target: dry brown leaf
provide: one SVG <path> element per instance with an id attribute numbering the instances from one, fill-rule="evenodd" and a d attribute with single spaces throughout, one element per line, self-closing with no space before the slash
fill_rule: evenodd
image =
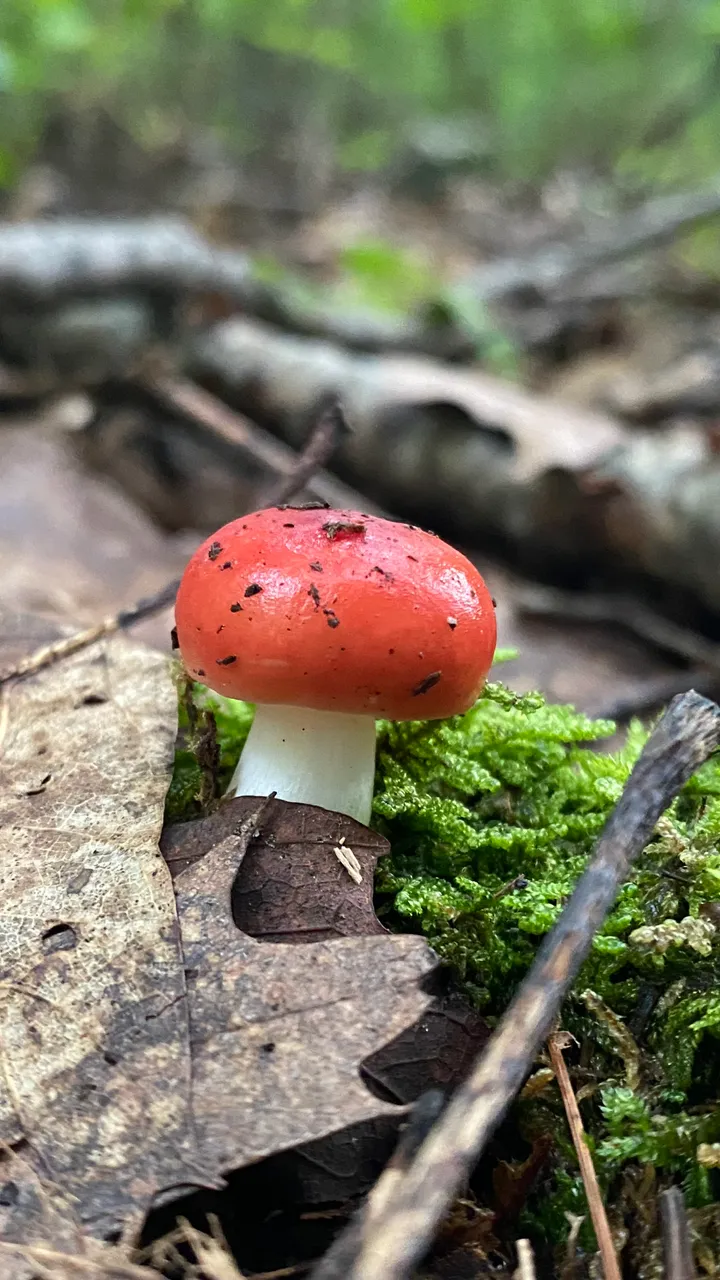
<path id="1" fill-rule="evenodd" d="M 176 698 L 166 658 L 118 637 L 75 655 L 3 691 L 4 757 L 0 779 L 0 884 L 4 891 L 0 914 L 0 1140 L 21 1144 L 31 1169 L 64 1190 L 85 1233 L 98 1238 L 141 1216 L 156 1193 L 207 1180 L 224 1171 L 374 1117 L 398 1115 L 398 1108 L 373 1096 L 360 1078 L 360 1063 L 415 1022 L 430 1003 L 420 984 L 436 962 L 422 938 L 375 936 L 316 942 L 300 947 L 259 943 L 240 932 L 230 914 L 231 886 L 259 820 L 257 813 L 177 878 L 182 957 L 168 869 L 156 848 L 173 750 Z M 326 841 L 331 880 L 359 917 L 368 916 L 375 851 L 355 841 L 368 883 L 354 884 Z M 28 642 L 50 640 L 46 625 L 7 622 L 7 658 Z M 13 1218 L 21 1244 L 54 1246 L 33 1213 L 25 1220 L 22 1205 Z M 189 1116 L 188 1005 L 196 1149 Z M 282 807 L 287 851 L 293 852 L 291 805 Z M 327 815 L 330 843 L 361 833 L 344 831 Z M 307 811 L 296 805 L 295 821 L 307 833 Z"/>
<path id="2" fill-rule="evenodd" d="M 346 816 L 307 805 L 291 805 L 277 799 L 269 804 L 263 820 L 261 834 L 252 840 L 232 889 L 232 911 L 238 929 L 264 942 L 309 943 L 336 937 L 361 936 L 386 932 L 373 911 L 373 888 L 376 860 L 390 850 L 383 836 Z M 185 867 L 207 855 L 213 847 L 235 832 L 254 802 L 244 796 L 222 804 L 215 813 L 195 821 L 172 825 L 164 831 L 160 845 L 173 874 L 178 875 Z M 337 849 L 350 851 L 357 857 L 362 879 L 354 880 L 336 854 Z"/>
<path id="3" fill-rule="evenodd" d="M 236 830 L 178 876 L 175 883 L 188 986 L 193 1067 L 194 1114 L 205 1161 L 227 1171 L 372 1117 L 397 1113 L 397 1108 L 373 1096 L 360 1079 L 360 1063 L 420 1017 L 430 1001 L 419 985 L 437 962 L 422 937 L 381 936 L 345 938 L 299 946 L 258 942 L 241 933 L 233 923 L 230 907 L 232 886 L 255 831 L 262 828 L 268 801 L 258 801 L 258 807 L 239 823 Z"/>
<path id="4" fill-rule="evenodd" d="M 144 1211 L 161 1188 L 201 1181 L 190 1121 L 190 1067 L 184 978 L 170 877 L 157 845 L 172 761 L 176 719 L 176 696 L 165 657 L 116 637 L 3 691 L 4 751 L 0 771 L 0 1136 L 6 1143 L 28 1142 L 28 1160 L 74 1199 L 77 1216 L 90 1233 L 102 1237 Z"/>

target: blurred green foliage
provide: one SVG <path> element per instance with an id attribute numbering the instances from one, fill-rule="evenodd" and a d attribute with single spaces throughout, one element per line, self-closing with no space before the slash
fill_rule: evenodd
<path id="1" fill-rule="evenodd" d="M 170 132 L 181 122 L 213 126 L 241 152 L 276 143 L 288 132 L 330 144 L 336 164 L 364 172 L 385 165 L 404 129 L 421 118 L 474 118 L 487 165 L 498 175 L 533 179 L 562 164 L 585 164 L 635 180 L 687 180 L 704 176 L 720 161 L 720 3 L 716 0 L 516 0 L 512 5 L 490 0 L 300 0 L 102 0 L 4 0 L 0 8 L 0 101 L 2 109 L 0 180 L 7 182 L 31 149 L 52 94 L 108 104 L 142 137 Z"/>

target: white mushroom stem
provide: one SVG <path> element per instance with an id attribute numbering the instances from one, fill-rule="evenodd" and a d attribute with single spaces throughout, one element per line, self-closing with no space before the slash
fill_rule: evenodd
<path id="1" fill-rule="evenodd" d="M 258 704 L 251 729 L 228 790 L 229 795 L 263 796 L 275 792 L 281 800 L 314 805 L 347 815 L 366 825 L 370 820 L 375 768 L 376 733 L 375 721 L 371 716 L 319 711 L 290 706 Z"/>

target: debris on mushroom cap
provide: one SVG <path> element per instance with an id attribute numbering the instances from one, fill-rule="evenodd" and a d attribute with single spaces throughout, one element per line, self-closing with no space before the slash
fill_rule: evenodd
<path id="1" fill-rule="evenodd" d="M 480 693 L 494 655 L 497 628 L 491 597 L 479 572 L 463 555 L 435 536 L 410 526 L 351 511 L 295 508 L 291 527 L 284 510 L 271 507 L 225 525 L 196 551 L 183 576 L 176 604 L 177 633 L 182 657 L 189 671 L 206 670 L 212 687 L 225 695 L 255 702 L 289 705 L 393 719 L 440 718 L 466 710 Z M 224 572 L 211 552 L 219 545 L 232 566 Z M 313 580 L 322 565 L 322 580 Z"/>

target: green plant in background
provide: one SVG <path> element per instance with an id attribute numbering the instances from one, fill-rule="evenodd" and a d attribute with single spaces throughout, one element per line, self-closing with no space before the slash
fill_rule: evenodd
<path id="1" fill-rule="evenodd" d="M 499 1016 L 532 961 L 539 942 L 560 914 L 648 736 L 641 724 L 632 725 L 621 751 L 601 754 L 588 746 L 612 733 L 612 723 L 590 720 L 566 706 L 549 705 L 540 694 L 516 695 L 501 684 L 491 684 L 473 709 L 446 722 L 379 723 L 374 822 L 390 838 L 391 854 L 379 864 L 376 888 L 379 915 L 393 929 L 421 931 L 452 971 L 456 983 L 491 1022 Z M 670 1181 L 682 1180 L 692 1212 L 702 1215 L 720 1197 L 714 1153 L 720 1134 L 720 764 L 712 759 L 690 781 L 662 819 L 599 935 L 563 1011 L 563 1025 L 576 1037 L 583 1112 L 608 1205 L 621 1202 L 626 1218 L 651 1213 L 655 1194 Z M 585 1212 L 583 1192 L 557 1093 L 550 1082 L 520 1099 L 513 1113 L 524 1142 L 551 1142 L 553 1157 L 538 1190 L 529 1196 L 523 1226 L 552 1250 L 567 1238 L 567 1213 Z M 249 727 L 252 711 L 194 686 L 192 698 L 217 716 L 221 784 L 225 785 Z M 168 812 L 175 818 L 197 812 L 203 772 L 189 743 L 179 752 Z M 635 1179 L 642 1190 L 628 1200 Z"/>
<path id="2" fill-rule="evenodd" d="M 163 114 L 172 126 L 214 127 L 235 154 L 266 150 L 268 162 L 295 155 L 297 166 L 311 171 L 321 153 L 343 169 L 365 172 L 383 168 L 422 118 L 459 128 L 471 116 L 484 136 L 483 162 L 495 176 L 534 180 L 567 165 L 589 165 L 606 175 L 615 169 L 633 183 L 698 180 L 717 169 L 720 159 L 717 57 L 720 15 L 718 0 L 617 0 L 526 0 L 510 6 L 487 0 L 371 0 L 359 6 L 338 0 L 136 0 L 109 6 L 99 0 L 4 0 L 0 10 L 0 76 L 5 180 L 28 158 L 56 93 L 81 103 L 102 103 L 142 138 Z"/>

